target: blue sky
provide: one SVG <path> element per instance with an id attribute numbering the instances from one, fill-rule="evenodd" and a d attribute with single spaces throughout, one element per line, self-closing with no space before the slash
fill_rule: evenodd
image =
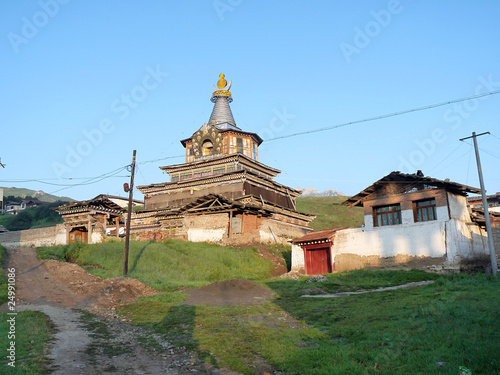
<path id="1" fill-rule="evenodd" d="M 10 1 L 0 3 L 1 103 L 2 144 L 0 157 L 6 168 L 0 170 L 0 185 L 30 188 L 84 200 L 101 193 L 124 195 L 122 187 L 129 173 L 119 168 L 131 163 L 132 149 L 137 149 L 138 172 L 135 184 L 142 185 L 167 181 L 159 166 L 182 163 L 184 150 L 179 141 L 192 135 L 210 117 L 212 87 L 221 72 L 232 81 L 233 113 L 239 128 L 260 134 L 265 140 L 500 90 L 499 1 L 279 1 L 219 0 L 197 1 L 86 1 L 68 0 Z M 471 145 L 458 139 L 487 131 L 493 134 L 478 138 L 487 192 L 500 191 L 500 94 L 415 112 L 305 135 L 266 141 L 260 146 L 260 161 L 283 171 L 276 181 L 294 187 L 331 188 L 352 196 L 393 170 L 412 173 L 419 169 L 433 177 L 479 186 L 475 161 Z"/>

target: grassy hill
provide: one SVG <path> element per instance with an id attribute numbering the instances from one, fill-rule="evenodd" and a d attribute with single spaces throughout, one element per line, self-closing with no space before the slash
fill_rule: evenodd
<path id="1" fill-rule="evenodd" d="M 3 189 L 3 194 L 5 198 L 11 196 L 21 198 L 23 199 L 27 197 L 31 197 L 37 200 L 47 202 L 57 202 L 55 201 L 70 202 L 75 200 L 68 197 L 63 196 L 61 197 L 46 193 L 40 190 L 40 191 L 31 190 L 31 189 L 11 187 L 0 187 L 0 189 Z"/>
<path id="2" fill-rule="evenodd" d="M 2 225 L 6 228 L 12 231 L 53 226 L 63 222 L 62 217 L 55 211 L 50 208 L 57 207 L 65 203 L 60 201 L 49 204 L 31 208 L 28 208 L 20 212 L 16 215 L 8 214 L 0 214 L 0 225 Z"/>
<path id="3" fill-rule="evenodd" d="M 301 197 L 296 199 L 296 206 L 298 211 L 315 215 L 318 216 L 308 225 L 316 230 L 338 227 L 355 227 L 363 225 L 363 208 L 359 207 L 349 208 L 340 204 L 348 198 L 344 196 L 338 196 L 336 197 Z"/>

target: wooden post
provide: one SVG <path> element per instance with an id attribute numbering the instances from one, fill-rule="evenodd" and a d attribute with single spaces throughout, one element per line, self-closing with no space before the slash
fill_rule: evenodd
<path id="1" fill-rule="evenodd" d="M 229 213 L 229 231 L 228 236 L 229 240 L 231 238 L 232 224 L 232 216 L 233 210 L 230 210 Z"/>
<path id="2" fill-rule="evenodd" d="M 116 228 L 116 237 L 118 240 L 119 236 L 119 222 L 120 218 L 118 217 L 115 218 Z"/>
<path id="3" fill-rule="evenodd" d="M 87 243 L 90 244 L 92 243 L 92 228 L 91 217 L 92 216 L 88 215 L 88 234 Z"/>
<path id="4" fill-rule="evenodd" d="M 123 274 L 126 276 L 128 272 L 128 259 L 129 251 L 130 231 L 130 227 L 131 221 L 133 192 L 134 184 L 135 163 L 136 159 L 136 150 L 133 150 L 133 158 L 131 168 L 131 177 L 129 189 L 129 198 L 127 216 L 126 227 L 125 246 L 124 259 L 124 263 Z"/>

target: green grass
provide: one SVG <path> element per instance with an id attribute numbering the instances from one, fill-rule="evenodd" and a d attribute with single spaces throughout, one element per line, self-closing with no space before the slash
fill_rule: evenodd
<path id="1" fill-rule="evenodd" d="M 268 278 L 272 271 L 272 265 L 270 261 L 258 258 L 256 249 L 239 249 L 206 243 L 195 243 L 169 239 L 162 242 L 147 242 L 131 241 L 129 253 L 129 271 L 128 276 L 136 279 L 160 291 L 172 291 L 180 287 L 194 288 L 209 284 L 215 281 L 237 278 L 242 278 L 252 280 L 259 280 Z M 108 242 L 107 243 L 88 245 L 75 243 L 67 246 L 47 247 L 38 248 L 38 252 L 41 259 L 48 259 L 53 258 L 71 260 L 82 265 L 92 273 L 98 276 L 105 278 L 122 276 L 124 252 L 124 242 Z"/>
<path id="2" fill-rule="evenodd" d="M 308 281 L 308 276 L 295 279 L 269 279 L 270 264 L 257 258 L 255 249 L 236 249 L 207 244 L 168 240 L 163 243 L 131 242 L 130 275 L 165 293 L 138 299 L 135 304 L 120 307 L 119 313 L 131 319 L 132 323 L 146 327 L 177 346 L 195 350 L 200 358 L 216 367 L 228 367 L 243 374 L 254 374 L 259 363 L 267 363 L 287 375 L 332 374 L 441 374 L 457 375 L 459 366 L 466 366 L 475 374 L 500 374 L 500 292 L 500 278 L 490 276 L 465 274 L 442 276 L 417 270 L 405 271 L 358 270 L 326 275 L 326 281 Z M 277 294 L 272 301 L 252 306 L 193 306 L 182 303 L 188 297 L 179 287 L 194 287 L 233 277 L 253 279 L 268 286 Z M 95 273 L 107 277 L 121 275 L 123 244 L 117 242 L 98 245 L 77 245 L 40 249 L 40 255 L 46 257 L 72 258 L 90 268 Z M 414 288 L 363 294 L 340 298 L 301 298 L 303 294 L 372 289 L 424 280 L 436 280 L 433 284 Z M 437 362 L 446 362 L 441 368 Z"/>
<path id="3" fill-rule="evenodd" d="M 296 199 L 296 206 L 298 211 L 315 215 L 317 217 L 308 225 L 314 229 L 318 230 L 339 227 L 357 227 L 362 225 L 364 219 L 363 212 L 363 208 L 359 207 L 349 208 L 340 204 L 348 198 L 346 197 L 304 197 Z"/>
<path id="4" fill-rule="evenodd" d="M 500 374 L 500 311 L 499 279 L 482 275 L 462 275 L 440 276 L 419 271 L 369 271 L 357 270 L 327 276 L 326 282 L 307 282 L 305 277 L 298 280 L 286 279 L 273 279 L 267 283 L 278 295 L 272 302 L 253 306 L 189 306 L 182 303 L 187 295 L 179 292 L 141 298 L 136 304 L 122 307 L 119 312 L 131 318 L 132 322 L 152 329 L 177 345 L 198 351 L 201 358 L 218 366 L 229 367 L 244 374 L 255 374 L 254 365 L 261 360 L 286 374 L 458 374 L 458 367 L 462 365 L 471 369 L 473 374 Z M 421 287 L 358 295 L 342 298 L 300 298 L 306 289 L 317 288 L 330 292 L 382 287 L 433 279 L 436 283 Z M 446 362 L 443 367 L 438 367 L 437 362 Z"/>
<path id="5" fill-rule="evenodd" d="M 8 300 L 8 285 L 7 278 L 4 272 L 1 272 L 0 275 L 0 305 L 4 303 Z M 5 269 L 6 248 L 0 244 L 0 268 L 2 271 L 6 270 Z"/>
<path id="6" fill-rule="evenodd" d="M 290 314 L 321 330 L 325 335 L 316 347 L 305 349 L 300 356 L 289 356 L 280 366 L 288 374 L 331 374 L 335 373 L 364 374 L 457 374 L 459 365 L 467 366 L 475 374 L 500 374 L 500 317 L 498 307 L 500 303 L 500 279 L 481 275 L 440 276 L 435 283 L 424 287 L 365 294 L 343 298 L 305 300 L 290 293 L 290 287 L 277 281 L 271 285 L 283 296 L 274 301 Z M 447 362 L 443 367 L 438 367 L 436 362 Z M 321 361 L 320 357 L 328 357 L 329 361 Z M 342 277 L 349 277 L 348 272 Z"/>
<path id="7" fill-rule="evenodd" d="M 0 356 L 0 374 L 48 374 L 49 372 L 46 368 L 49 362 L 46 356 L 47 345 L 51 338 L 53 330 L 49 319 L 45 314 L 35 311 L 24 311 L 18 313 L 15 317 L 15 338 L 9 338 L 10 326 L 8 319 L 13 317 L 4 313 L 0 314 L 0 346 L 3 350 Z M 7 358 L 11 340 L 15 342 L 15 368 L 7 365 L 11 360 Z"/>

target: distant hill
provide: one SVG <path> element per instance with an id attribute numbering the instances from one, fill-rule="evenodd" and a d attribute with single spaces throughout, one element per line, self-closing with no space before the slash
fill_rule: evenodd
<path id="1" fill-rule="evenodd" d="M 316 189 L 311 187 L 303 188 L 299 187 L 295 189 L 298 190 L 302 192 L 300 197 L 318 197 L 339 196 L 345 196 L 345 194 L 331 189 L 328 189 L 323 192 L 321 192 Z"/>
<path id="2" fill-rule="evenodd" d="M 318 230 L 339 227 L 358 227 L 362 225 L 364 220 L 363 207 L 357 207 L 349 208 L 341 204 L 348 197 L 332 196 L 330 197 L 300 197 L 296 199 L 296 206 L 298 211 L 315 215 L 317 217 L 308 225 L 313 229 Z"/>
<path id="3" fill-rule="evenodd" d="M 0 189 L 3 189 L 3 196 L 5 197 L 12 196 L 22 198 L 29 196 L 37 200 L 47 202 L 54 202 L 59 201 L 70 202 L 75 200 L 69 197 L 61 196 L 61 197 L 49 194 L 41 190 L 37 191 L 29 189 L 24 188 L 8 187 L 0 187 Z"/>

